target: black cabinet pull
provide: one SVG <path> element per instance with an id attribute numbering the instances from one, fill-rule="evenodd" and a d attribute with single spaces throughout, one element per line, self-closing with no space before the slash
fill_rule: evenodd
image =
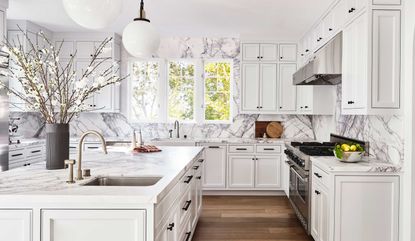
<path id="1" fill-rule="evenodd" d="M 186 203 L 184 207 L 182 209 L 185 211 L 187 211 L 189 208 L 192 202 L 193 201 L 190 200 L 186 201 Z"/>
<path id="2" fill-rule="evenodd" d="M 236 148 L 236 150 L 241 151 L 246 151 L 248 149 L 246 148 Z"/>
<path id="3" fill-rule="evenodd" d="M 310 51 L 311 50 L 307 49 L 305 51 L 306 53 Z"/>
<path id="4" fill-rule="evenodd" d="M 263 59 L 263 56 L 261 56 L 260 59 Z"/>
<path id="5" fill-rule="evenodd" d="M 192 232 L 187 232 L 186 235 L 185 241 L 189 241 L 191 236 Z"/>
<path id="6" fill-rule="evenodd" d="M 280 58 L 281 59 L 283 59 L 282 55 Z"/>
<path id="7" fill-rule="evenodd" d="M 319 178 L 323 178 L 322 177 L 320 174 L 316 173 L 314 173 L 315 176 Z"/>
<path id="8" fill-rule="evenodd" d="M 200 180 L 202 177 L 203 176 L 200 176 L 196 177 L 196 179 Z"/>
<path id="9" fill-rule="evenodd" d="M 194 166 L 193 168 L 194 170 L 198 170 L 199 168 L 199 166 Z"/>
<path id="10" fill-rule="evenodd" d="M 214 149 L 219 149 L 221 147 L 217 146 L 210 146 L 207 148 Z"/>
<path id="11" fill-rule="evenodd" d="M 349 101 L 346 103 L 350 104 L 354 104 L 356 102 L 352 101 Z"/>
<path id="12" fill-rule="evenodd" d="M 330 31 L 333 31 L 333 29 L 331 28 L 327 29 Z"/>
<path id="13" fill-rule="evenodd" d="M 257 59 L 260 59 L 260 56 L 258 56 Z"/>
<path id="14" fill-rule="evenodd" d="M 31 153 L 38 153 L 42 151 L 40 150 L 33 150 L 35 151 L 31 151 Z"/>
<path id="15" fill-rule="evenodd" d="M 187 180 L 184 181 L 184 183 L 188 183 L 186 184 L 191 183 L 189 182 L 193 179 L 193 175 L 189 176 L 187 176 Z"/>
<path id="16" fill-rule="evenodd" d="M 303 109 L 303 107 L 301 107 L 299 108 Z"/>
<path id="17" fill-rule="evenodd" d="M 17 154 L 10 155 L 13 157 L 16 157 L 24 155 L 21 153 Z"/>
<path id="18" fill-rule="evenodd" d="M 322 194 L 320 192 L 320 191 L 315 190 L 315 193 L 318 195 Z"/>
<path id="19" fill-rule="evenodd" d="M 175 225 L 174 223 L 170 223 L 167 228 L 167 230 L 168 230 L 172 231 Z"/>
<path id="20" fill-rule="evenodd" d="M 91 147 L 86 147 L 89 149 L 99 149 L 99 147 L 89 146 Z"/>
<path id="21" fill-rule="evenodd" d="M 274 151 L 276 149 L 272 148 L 265 148 L 262 150 L 269 151 Z"/>
<path id="22" fill-rule="evenodd" d="M 199 163 L 203 163 L 204 161 L 204 159 L 199 159 L 198 161 Z"/>
<path id="23" fill-rule="evenodd" d="M 307 109 L 310 107 L 306 106 L 303 108 Z"/>

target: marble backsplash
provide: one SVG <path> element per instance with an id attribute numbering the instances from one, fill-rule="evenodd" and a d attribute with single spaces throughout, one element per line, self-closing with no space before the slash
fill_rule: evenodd
<path id="1" fill-rule="evenodd" d="M 234 77 L 233 86 L 234 90 L 232 98 L 235 116 L 232 124 L 197 124 L 185 123 L 181 125 L 181 134 L 196 138 L 254 138 L 254 125 L 256 120 L 270 120 L 281 121 L 284 127 L 283 138 L 314 139 L 325 141 L 329 140 L 330 132 L 370 142 L 370 150 L 371 155 L 382 161 L 386 161 L 396 164 L 402 164 L 404 151 L 403 116 L 359 116 L 341 115 L 341 85 L 335 86 L 337 93 L 336 111 L 334 116 L 279 115 L 251 115 L 239 114 L 240 99 L 240 63 L 239 59 L 240 53 L 240 44 L 239 39 L 233 38 L 169 38 L 162 40 L 160 49 L 157 57 L 164 58 L 181 58 L 216 59 L 220 58 L 233 59 Z M 168 137 L 168 130 L 173 129 L 173 125 L 169 123 L 130 123 L 123 113 L 84 113 L 71 122 L 71 135 L 75 137 L 87 130 L 91 129 L 100 131 L 107 137 L 130 139 L 133 130 L 141 129 L 145 139 Z M 21 117 L 20 121 L 15 121 L 19 126 L 18 134 L 28 137 L 44 137 L 43 123 L 39 115 L 35 113 L 10 113 L 14 117 Z M 125 100 L 122 100 L 121 104 L 125 107 Z M 123 56 L 124 61 L 129 56 Z"/>

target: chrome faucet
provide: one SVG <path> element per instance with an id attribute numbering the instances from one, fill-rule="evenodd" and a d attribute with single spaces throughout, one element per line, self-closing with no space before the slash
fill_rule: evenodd
<path id="1" fill-rule="evenodd" d="M 178 120 L 177 119 L 174 123 L 174 129 L 176 132 L 176 138 L 180 138 L 180 125 Z"/>
<path id="2" fill-rule="evenodd" d="M 79 141 L 78 148 L 78 165 L 77 176 L 76 180 L 83 180 L 82 171 L 81 164 L 82 166 L 82 150 L 83 144 L 85 137 L 91 134 L 96 136 L 100 139 L 104 153 L 107 154 L 108 152 L 107 153 L 106 143 L 104 138 L 101 134 L 96 131 L 92 131 L 92 130 L 90 131 L 86 131 L 81 137 Z"/>

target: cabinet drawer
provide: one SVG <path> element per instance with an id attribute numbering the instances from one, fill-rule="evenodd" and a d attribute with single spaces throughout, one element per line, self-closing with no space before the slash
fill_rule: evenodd
<path id="1" fill-rule="evenodd" d="M 187 171 L 185 175 L 181 178 L 179 183 L 180 187 L 180 191 L 181 193 L 185 193 L 192 185 L 194 181 L 195 177 L 193 169 L 191 169 Z M 199 169 L 201 168 L 200 166 Z"/>
<path id="2" fill-rule="evenodd" d="M 180 213 L 180 219 L 179 217 L 180 223 L 180 227 L 182 227 L 184 222 L 188 219 L 191 213 L 194 206 L 193 204 L 195 200 L 192 200 L 192 198 L 191 189 L 188 189 L 181 199 L 179 203 Z"/>
<path id="3" fill-rule="evenodd" d="M 254 151 L 254 147 L 251 145 L 230 145 L 229 148 L 229 152 L 232 153 L 253 153 Z"/>
<path id="4" fill-rule="evenodd" d="M 312 167 L 312 171 L 311 176 L 312 174 L 313 181 L 315 181 L 319 183 L 326 188 L 330 187 L 329 186 L 329 175 L 325 172 L 316 166 L 314 164 Z"/>
<path id="5" fill-rule="evenodd" d="M 257 145 L 256 148 L 256 152 L 259 153 L 281 153 L 281 146 L 279 145 Z"/>
<path id="6" fill-rule="evenodd" d="M 26 160 L 24 159 L 19 159 L 21 160 L 17 160 L 9 161 L 9 169 L 12 169 L 26 166 Z"/>
<path id="7" fill-rule="evenodd" d="M 39 156 L 44 155 L 45 151 L 45 147 L 43 146 L 35 146 L 37 147 L 33 147 L 26 149 L 26 154 L 28 158 L 36 156 Z"/>
<path id="8" fill-rule="evenodd" d="M 163 222 L 163 220 L 167 218 L 169 215 L 171 211 L 171 207 L 173 206 L 176 201 L 176 200 L 180 194 L 180 184 L 176 184 L 175 186 L 160 203 L 156 204 L 155 209 L 155 226 L 156 228 L 160 226 Z"/>
<path id="9" fill-rule="evenodd" d="M 19 161 L 23 159 L 25 159 L 25 154 L 24 150 L 17 150 L 15 151 L 10 151 L 9 154 L 9 162 Z"/>

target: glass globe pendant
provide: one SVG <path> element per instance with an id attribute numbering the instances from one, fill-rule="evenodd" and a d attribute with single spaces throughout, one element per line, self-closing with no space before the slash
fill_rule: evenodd
<path id="1" fill-rule="evenodd" d="M 103 29 L 107 27 L 120 15 L 122 8 L 122 0 L 63 0 L 63 5 L 65 10 L 70 17 L 72 19 L 78 24 L 83 27 L 96 30 L 99 29 Z"/>
<path id="2" fill-rule="evenodd" d="M 156 30 L 152 24 L 151 26 L 150 20 L 146 19 L 144 8 L 144 4 L 143 0 L 141 0 L 139 17 L 134 19 L 134 21 L 130 23 L 124 28 L 123 32 L 122 41 L 124 46 L 128 53 L 136 57 L 143 58 L 149 57 L 157 51 L 159 47 L 160 43 L 160 35 Z"/>

